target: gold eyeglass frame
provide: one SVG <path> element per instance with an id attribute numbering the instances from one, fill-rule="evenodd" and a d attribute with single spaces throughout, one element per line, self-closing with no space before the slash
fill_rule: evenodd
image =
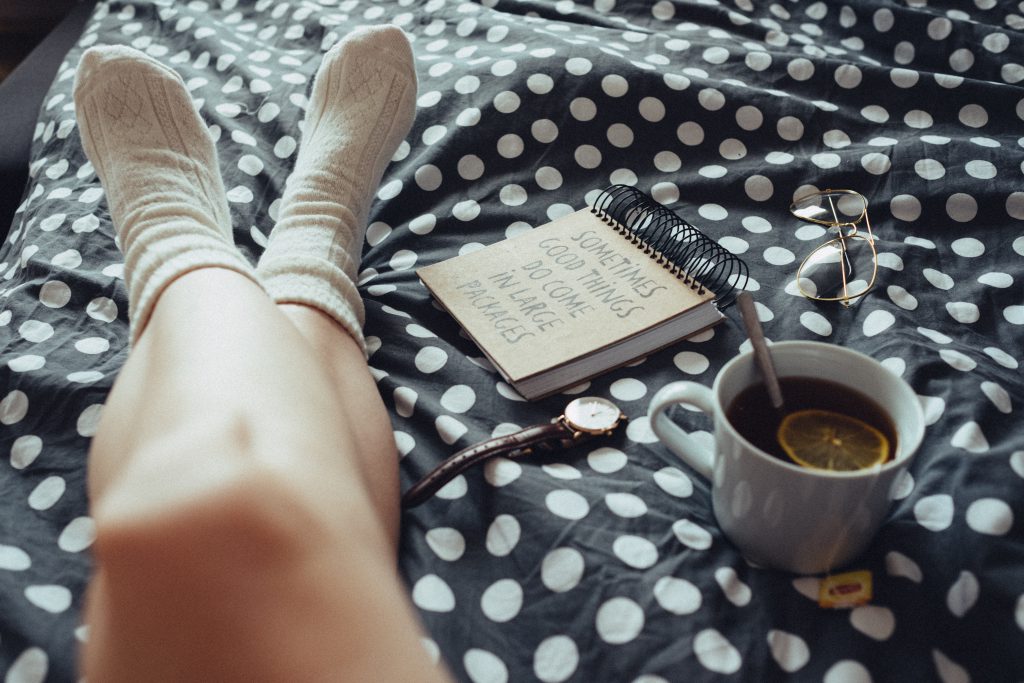
<path id="1" fill-rule="evenodd" d="M 837 236 L 815 247 L 802 261 L 797 271 L 796 278 L 797 287 L 801 294 L 809 299 L 821 301 L 837 301 L 847 306 L 868 293 L 874 288 L 877 276 L 878 262 L 874 238 L 867 210 L 868 204 L 867 198 L 856 190 L 842 189 L 823 189 L 808 193 L 795 198 L 790 205 L 790 213 L 800 220 L 836 229 Z M 804 269 L 812 260 L 814 256 L 826 248 L 834 249 L 841 254 L 839 268 L 842 281 L 842 295 L 834 297 L 826 297 L 805 290 L 801 283 Z M 850 267 L 847 255 L 847 240 L 865 240 L 871 252 L 872 271 L 870 279 L 863 290 L 853 294 L 849 293 L 847 277 L 847 271 Z M 826 199 L 834 220 L 821 219 L 799 213 L 798 206 L 816 196 Z M 839 211 L 833 199 L 835 195 L 844 195 L 858 198 L 863 206 L 859 216 L 849 221 L 841 220 Z M 863 221 L 867 235 L 860 234 L 859 225 Z"/>

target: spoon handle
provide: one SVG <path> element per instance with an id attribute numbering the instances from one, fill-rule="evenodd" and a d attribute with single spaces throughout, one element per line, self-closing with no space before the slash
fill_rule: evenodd
<path id="1" fill-rule="evenodd" d="M 783 406 L 783 398 L 774 366 L 760 323 L 758 319 L 752 297 L 748 292 L 744 291 L 739 294 L 736 299 L 746 331 L 752 345 L 756 363 L 761 371 L 768 393 L 771 406 L 779 411 Z"/>

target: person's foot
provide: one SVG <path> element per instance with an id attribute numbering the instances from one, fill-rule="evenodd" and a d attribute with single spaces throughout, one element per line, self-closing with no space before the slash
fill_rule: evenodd
<path id="1" fill-rule="evenodd" d="M 362 345 L 363 304 L 355 284 L 363 244 L 367 215 L 385 168 L 410 129 L 415 115 L 417 82 L 411 47 L 404 33 L 395 26 L 374 26 L 355 30 L 327 52 L 315 78 L 296 165 L 287 182 L 276 225 L 257 268 L 265 288 L 276 302 L 303 304 L 328 313 Z"/>
<path id="2" fill-rule="evenodd" d="M 125 278 L 129 294 L 129 311 L 133 341 L 139 336 L 161 291 L 178 276 L 200 267 L 225 267 L 255 278 L 251 267 L 233 245 L 229 211 L 212 138 L 195 109 L 181 78 L 172 70 L 137 50 L 122 46 L 105 46 L 86 49 L 79 63 L 74 88 L 75 108 L 83 146 L 103 185 L 119 244 L 125 258 Z"/>

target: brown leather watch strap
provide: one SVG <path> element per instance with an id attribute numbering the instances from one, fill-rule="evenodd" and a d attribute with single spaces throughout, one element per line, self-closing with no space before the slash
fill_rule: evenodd
<path id="1" fill-rule="evenodd" d="M 549 424 L 535 425 L 514 433 L 493 438 L 465 448 L 446 459 L 405 492 L 401 502 L 403 508 L 414 507 L 424 502 L 434 495 L 437 491 L 461 473 L 481 462 L 498 455 L 514 458 L 530 454 L 535 448 L 548 449 L 571 445 L 579 434 L 559 419 Z"/>

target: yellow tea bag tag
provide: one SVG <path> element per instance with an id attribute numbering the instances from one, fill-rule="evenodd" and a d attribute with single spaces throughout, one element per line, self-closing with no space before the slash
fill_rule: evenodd
<path id="1" fill-rule="evenodd" d="M 854 607 L 868 603 L 872 597 L 872 575 L 870 571 L 860 570 L 836 575 L 825 576 L 820 582 L 818 600 L 819 606 L 826 608 L 847 608 Z"/>

